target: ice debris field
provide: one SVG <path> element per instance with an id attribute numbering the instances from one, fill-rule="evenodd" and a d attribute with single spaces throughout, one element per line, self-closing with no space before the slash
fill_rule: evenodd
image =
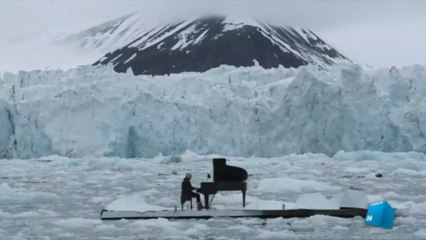
<path id="1" fill-rule="evenodd" d="M 121 158 L 71 158 L 51 156 L 27 160 L 0 160 L 0 239 L 188 239 L 411 239 L 425 239 L 426 213 L 426 156 L 418 153 L 386 153 L 362 151 L 348 153 L 340 152 L 333 157 L 320 154 L 289 155 L 275 158 L 258 158 L 228 157 L 230 164 L 243 167 L 249 173 L 246 209 L 281 209 L 283 204 L 289 209 L 302 206 L 319 207 L 327 203 L 313 199 L 315 204 L 297 198 L 305 193 L 320 193 L 328 198 L 345 189 L 357 189 L 365 192 L 370 202 L 385 200 L 402 212 L 395 219 L 393 229 L 374 228 L 366 225 L 362 217 L 346 219 L 316 215 L 308 218 L 284 219 L 280 218 L 263 220 L 255 218 L 234 219 L 216 218 L 205 220 L 168 220 L 164 219 L 140 220 L 101 221 L 99 215 L 101 209 L 120 210 L 146 210 L 173 209 L 175 205 L 179 206 L 180 184 L 186 172 L 193 172 L 193 185 L 206 180 L 206 174 L 212 170 L 211 158 L 218 155 L 203 155 L 187 152 L 180 156 L 159 156 L 152 158 L 125 159 Z M 217 209 L 241 209 L 241 192 L 219 192 L 211 206 Z M 375 177 L 380 172 L 383 177 Z"/>

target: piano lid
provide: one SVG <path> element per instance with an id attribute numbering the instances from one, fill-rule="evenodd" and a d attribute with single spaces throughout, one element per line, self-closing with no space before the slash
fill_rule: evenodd
<path id="1" fill-rule="evenodd" d="M 216 182 L 231 182 L 246 181 L 248 177 L 247 171 L 245 169 L 238 167 L 227 165 L 226 164 L 226 159 L 224 158 L 213 158 L 213 181 Z"/>

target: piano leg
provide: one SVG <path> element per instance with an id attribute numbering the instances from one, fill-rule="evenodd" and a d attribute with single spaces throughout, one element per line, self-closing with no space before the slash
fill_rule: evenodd
<path id="1" fill-rule="evenodd" d="M 246 190 L 242 190 L 243 200 L 243 207 L 245 207 L 246 194 Z"/>
<path id="2" fill-rule="evenodd" d="M 204 196 L 205 205 L 204 206 L 205 209 L 209 209 L 209 194 L 203 194 Z"/>

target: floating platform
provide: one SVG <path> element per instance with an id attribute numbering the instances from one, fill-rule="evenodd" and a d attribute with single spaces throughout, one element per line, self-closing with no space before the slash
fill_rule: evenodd
<path id="1" fill-rule="evenodd" d="M 214 210 L 216 209 L 196 211 L 198 210 L 178 211 L 172 211 L 168 210 L 158 211 L 146 211 L 142 212 L 136 211 L 111 211 L 103 209 L 100 214 L 101 220 L 139 219 L 151 219 L 155 218 L 178 219 L 207 219 L 216 217 L 233 218 L 302 218 L 317 215 L 323 215 L 346 218 L 351 218 L 358 216 L 365 218 L 368 209 L 354 208 L 346 208 L 344 209 L 300 209 L 278 210 Z"/>

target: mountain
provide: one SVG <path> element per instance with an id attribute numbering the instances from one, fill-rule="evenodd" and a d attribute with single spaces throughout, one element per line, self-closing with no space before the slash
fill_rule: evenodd
<path id="1" fill-rule="evenodd" d="M 84 51 L 95 49 L 106 53 L 104 57 L 95 62 L 94 65 L 112 63 L 116 71 L 124 72 L 131 68 L 135 74 L 150 74 L 159 75 L 189 71 L 202 72 L 221 65 L 250 66 L 257 64 L 265 68 L 271 68 L 280 65 L 287 67 L 297 67 L 309 64 L 314 64 L 324 67 L 340 62 L 352 62 L 326 43 L 309 29 L 272 25 L 253 19 L 239 19 L 222 15 L 210 15 L 173 22 L 154 25 L 148 24 L 144 18 L 138 14 L 131 14 L 121 18 L 99 25 L 68 37 L 64 41 L 77 42 Z"/>

